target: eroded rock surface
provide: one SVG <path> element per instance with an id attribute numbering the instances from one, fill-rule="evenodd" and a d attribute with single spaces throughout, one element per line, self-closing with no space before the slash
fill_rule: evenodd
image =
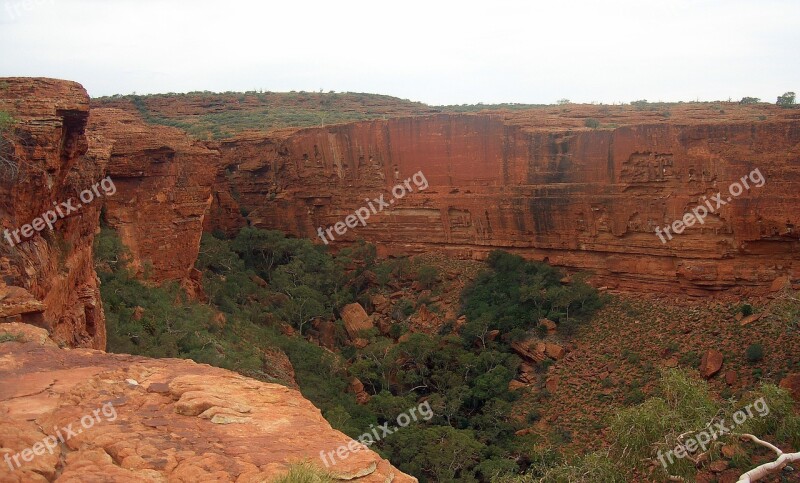
<path id="1" fill-rule="evenodd" d="M 115 181 L 117 193 L 106 200 L 106 221 L 117 230 L 123 242 L 132 251 L 132 265 L 139 271 L 149 270 L 150 278 L 156 281 L 174 280 L 195 286 L 191 272 L 197 257 L 204 218 L 211 203 L 211 188 L 216 172 L 216 153 L 189 139 L 184 132 L 175 128 L 147 124 L 132 114 L 114 109 L 93 109 L 89 125 L 89 130 L 103 142 L 111 145 L 111 155 L 107 174 Z"/>
<path id="2" fill-rule="evenodd" d="M 574 116 L 554 108 L 511 114 L 443 114 L 249 135 L 212 144 L 221 152 L 228 174 L 214 187 L 218 194 L 207 228 L 229 231 L 239 211 L 247 213 L 248 223 L 318 240 L 318 229 L 332 226 L 382 194 L 389 201 L 391 188 L 421 171 L 430 185 L 425 190 L 411 182 L 414 192 L 335 239 L 334 243 L 349 243 L 361 238 L 375 243 L 382 254 L 419 253 L 434 248 L 462 258 L 481 258 L 496 247 L 572 269 L 593 271 L 598 285 L 631 290 L 687 291 L 698 294 L 737 287 L 768 289 L 777 278 L 799 279 L 800 172 L 795 161 L 800 157 L 800 123 L 791 111 L 768 106 L 755 109 L 727 105 L 724 117 L 702 105 L 673 106 L 670 120 L 628 108 L 588 106 Z M 663 244 L 654 230 L 674 222 L 720 191 L 724 204 L 700 222 Z M 728 202 L 729 186 L 758 169 L 765 183 L 750 181 L 741 194 Z M 583 119 L 592 115 L 616 125 L 595 130 L 579 126 Z"/>
<path id="3" fill-rule="evenodd" d="M 41 329 L 0 324 L 0 332 L 22 333 L 24 342 L 0 342 L 0 458 L 9 453 L 12 466 L 0 459 L 0 481 L 152 481 L 212 481 L 267 482 L 286 472 L 289 463 L 307 461 L 323 466 L 319 451 L 334 451 L 351 439 L 330 427 L 316 408 L 295 390 L 279 385 L 260 382 L 225 370 L 177 359 L 154 360 L 136 356 L 114 355 L 87 349 L 59 349 L 51 343 L 40 345 L 47 332 Z M 417 480 L 398 471 L 372 451 L 363 449 L 327 468 L 340 479 L 367 482 L 412 482 Z M 73 431 L 82 431 L 56 447 L 52 454 L 45 452 L 15 469 L 13 457 L 69 424 Z M 86 415 L 96 420 L 87 428 L 81 421 Z"/>
<path id="4" fill-rule="evenodd" d="M 40 78 L 0 78 L 0 110 L 8 113 L 17 121 L 12 129 L 0 136 L 0 231 L 8 230 L 11 242 L 4 236 L 0 240 L 0 322 L 26 322 L 50 329 L 55 340 L 68 345 L 104 349 L 106 342 L 105 323 L 94 265 L 92 246 L 103 201 L 96 198 L 90 203 L 81 203 L 79 193 L 90 188 L 103 178 L 109 155 L 108 148 L 100 143 L 89 149 L 85 132 L 89 111 L 89 98 L 82 86 L 73 82 Z M 19 243 L 13 233 L 58 206 L 64 215 L 52 225 L 26 238 L 21 231 Z"/>

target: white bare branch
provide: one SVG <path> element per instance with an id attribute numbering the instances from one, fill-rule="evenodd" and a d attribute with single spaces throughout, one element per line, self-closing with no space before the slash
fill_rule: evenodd
<path id="1" fill-rule="evenodd" d="M 737 434 L 740 438 L 749 440 L 761 446 L 769 449 L 777 454 L 777 459 L 771 462 L 763 464 L 741 475 L 736 483 L 752 483 L 772 474 L 780 471 L 790 463 L 795 462 L 800 462 L 800 452 L 792 453 L 785 453 L 771 443 L 764 441 L 751 434 Z"/>

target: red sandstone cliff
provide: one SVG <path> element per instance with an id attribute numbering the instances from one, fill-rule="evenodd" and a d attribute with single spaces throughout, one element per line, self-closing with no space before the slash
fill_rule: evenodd
<path id="1" fill-rule="evenodd" d="M 351 439 L 332 429 L 314 406 L 293 389 L 254 380 L 228 371 L 177 359 L 156 360 L 125 355 L 114 355 L 90 348 L 105 348 L 105 323 L 93 263 L 92 243 L 99 226 L 100 209 L 104 202 L 110 223 L 119 229 L 141 265 L 152 260 L 154 278 L 181 279 L 190 275 L 216 170 L 214 153 L 187 140 L 181 132 L 167 128 L 150 128 L 123 112 L 106 110 L 97 114 L 87 143 L 88 95 L 78 83 L 45 79 L 0 79 L 0 111 L 10 111 L 19 123 L 4 134 L 0 152 L 6 169 L 0 179 L 0 217 L 2 228 L 13 230 L 31 221 L 56 203 L 79 197 L 78 193 L 106 176 L 106 165 L 118 191 L 84 206 L 53 226 L 14 246 L 0 239 L 0 481 L 218 481 L 267 482 L 286 472 L 290 464 L 307 461 L 320 465 L 319 454 L 351 446 Z M 361 447 L 329 469 L 335 479 L 362 482 L 413 482 L 417 480 L 398 471 L 376 453 Z M 80 348 L 59 349 L 55 341 Z M 49 437 L 52 451 L 42 450 Z M 56 433 L 66 439 L 55 444 Z"/>
<path id="2" fill-rule="evenodd" d="M 106 199 L 105 218 L 109 225 L 117 230 L 124 244 L 131 250 L 134 266 L 141 272 L 151 265 L 150 278 L 156 281 L 174 280 L 189 281 L 198 253 L 203 221 L 211 203 L 211 187 L 217 171 L 217 153 L 189 139 L 183 131 L 169 127 L 148 125 L 132 114 L 115 109 L 93 109 L 89 124 L 90 131 L 98 136 L 97 144 L 110 143 L 112 147 L 107 172 L 114 181 L 118 191 L 114 196 Z"/>
<path id="3" fill-rule="evenodd" d="M 460 257 L 482 258 L 491 249 L 502 248 L 572 269 L 592 269 L 599 284 L 630 290 L 683 290 L 698 293 L 740 286 L 765 287 L 782 275 L 800 279 L 800 190 L 800 123 L 795 112 L 765 106 L 736 109 L 719 120 L 706 107 L 678 106 L 671 121 L 662 117 L 643 124 L 652 113 L 635 111 L 607 114 L 624 126 L 596 130 L 572 127 L 576 122 L 542 110 L 502 115 L 440 115 L 366 122 L 261 135 L 249 135 L 211 145 L 220 150 L 227 170 L 215 197 L 226 204 L 214 203 L 207 227 L 229 230 L 239 208 L 247 213 L 250 224 L 317 239 L 317 227 L 329 227 L 379 195 L 386 194 L 394 184 L 422 170 L 430 185 L 427 190 L 410 194 L 397 204 L 336 240 L 346 242 L 361 238 L 374 242 L 384 254 L 440 249 Z M 758 168 L 767 181 L 761 188 L 753 187 L 700 223 L 663 245 L 653 230 L 679 219 L 703 199 L 721 191 L 726 198 L 729 185 Z M 602 107 L 592 111 L 578 116 L 602 115 Z"/>
<path id="4" fill-rule="evenodd" d="M 73 206 L 79 205 L 78 194 L 98 182 L 103 176 L 109 153 L 102 144 L 88 150 L 85 129 L 89 112 L 89 97 L 83 88 L 77 83 L 47 79 L 0 78 L 0 111 L 11 113 L 17 124 L 2 136 L 4 166 L 0 166 L 0 229 L 14 232 L 61 203 L 73 199 Z M 92 245 L 98 222 L 102 200 L 84 206 L 55 223 L 54 229 L 45 228 L 28 239 L 12 245 L 3 237 L 0 241 L 0 322 L 24 321 L 49 328 L 57 341 L 73 346 L 104 349 L 106 344 L 105 323 L 93 261 Z"/>

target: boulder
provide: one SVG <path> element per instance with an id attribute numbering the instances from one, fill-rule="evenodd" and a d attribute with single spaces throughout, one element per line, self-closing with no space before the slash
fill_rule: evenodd
<path id="1" fill-rule="evenodd" d="M 532 362 L 541 362 L 545 360 L 546 356 L 543 349 L 540 351 L 535 348 L 531 347 L 531 341 L 518 341 L 512 343 L 511 346 L 512 350 L 524 360 Z"/>
<path id="2" fill-rule="evenodd" d="M 539 320 L 539 325 L 542 325 L 546 327 L 547 331 L 547 333 L 551 335 L 555 333 L 557 330 L 557 324 L 551 320 L 546 318 Z"/>
<path id="3" fill-rule="evenodd" d="M 557 344 L 553 343 L 547 343 L 545 346 L 545 354 L 549 357 L 555 360 L 559 360 L 563 358 L 566 354 L 566 350 L 561 346 Z"/>
<path id="4" fill-rule="evenodd" d="M 770 287 L 770 292 L 778 292 L 789 286 L 790 286 L 790 278 L 787 274 L 786 276 L 777 277 L 773 281 Z"/>
<path id="5" fill-rule="evenodd" d="M 746 326 L 758 320 L 765 314 L 762 313 L 758 313 L 760 314 L 753 314 L 749 316 L 745 317 L 740 320 L 740 325 L 742 326 Z"/>
<path id="6" fill-rule="evenodd" d="M 381 312 L 386 312 L 390 307 L 390 301 L 385 296 L 380 294 L 376 294 L 371 298 L 371 302 L 376 311 Z"/>
<path id="7" fill-rule="evenodd" d="M 325 347 L 332 350 L 336 347 L 336 327 L 333 321 L 318 318 L 313 321 L 312 326 L 317 332 L 318 340 L 321 346 Z"/>
<path id="8" fill-rule="evenodd" d="M 508 386 L 508 390 L 513 392 L 522 388 L 526 387 L 526 385 L 524 382 L 514 379 L 509 382 Z"/>
<path id="9" fill-rule="evenodd" d="M 380 318 L 376 324 L 381 334 L 385 336 L 389 335 L 391 328 L 392 324 L 390 320 L 386 318 Z"/>
<path id="10" fill-rule="evenodd" d="M 779 384 L 780 387 L 787 390 L 790 393 L 794 400 L 800 402 L 800 373 L 791 373 L 781 380 Z"/>
<path id="11" fill-rule="evenodd" d="M 351 339 L 353 339 L 357 337 L 360 331 L 373 328 L 373 323 L 360 303 L 353 303 L 345 306 L 341 309 L 341 316 L 346 330 Z"/>
<path id="12" fill-rule="evenodd" d="M 711 349 L 706 351 L 702 357 L 699 370 L 702 377 L 709 379 L 719 372 L 723 364 L 724 357 L 722 353 L 716 350 Z"/>
<path id="13" fill-rule="evenodd" d="M 370 395 L 366 392 L 363 384 L 358 378 L 354 378 L 350 381 L 349 388 L 356 396 L 356 400 L 358 404 L 363 405 L 368 403 L 370 399 Z"/>

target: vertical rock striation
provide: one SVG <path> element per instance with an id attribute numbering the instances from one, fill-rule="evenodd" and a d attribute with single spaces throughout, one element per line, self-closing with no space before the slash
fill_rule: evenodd
<path id="1" fill-rule="evenodd" d="M 757 121 L 696 118 L 686 115 L 682 122 L 636 123 L 611 129 L 575 129 L 492 115 L 447 114 L 356 123 L 246 136 L 217 143 L 227 174 L 219 181 L 208 227 L 231 231 L 241 210 L 251 224 L 317 239 L 317 228 L 333 225 L 383 193 L 388 202 L 391 188 L 421 170 L 430 188 L 406 195 L 402 200 L 335 240 L 346 243 L 361 238 L 376 243 L 383 254 L 420 252 L 436 248 L 460 257 L 480 258 L 498 247 L 575 270 L 592 270 L 598 283 L 622 289 L 684 291 L 697 294 L 736 287 L 765 288 L 778 277 L 800 278 L 800 211 L 800 122 L 789 114 L 771 112 L 771 119 Z M 729 186 L 756 169 L 766 178 L 763 187 L 753 186 L 686 231 L 663 244 L 654 230 L 672 223 L 720 191 L 726 201 Z"/>
<path id="2" fill-rule="evenodd" d="M 156 281 L 179 281 L 189 285 L 191 289 L 200 289 L 192 272 L 198 253 L 204 218 L 211 203 L 211 187 L 217 171 L 217 153 L 196 142 L 191 141 L 183 131 L 169 127 L 148 125 L 132 114 L 115 109 L 93 109 L 89 127 L 91 132 L 112 145 L 108 173 L 114 181 L 118 191 L 116 195 L 107 199 L 105 215 L 107 223 L 118 231 L 124 244 L 131 250 L 133 267 L 141 273 L 147 271 L 150 278 Z"/>
<path id="3" fill-rule="evenodd" d="M 109 153 L 101 144 L 89 150 L 85 132 L 89 111 L 89 98 L 82 86 L 73 82 L 39 78 L 2 78 L 0 82 L 0 111 L 11 115 L 16 123 L 0 135 L 0 154 L 3 164 L 0 168 L 0 229 L 9 231 L 11 242 L 4 236 L 0 241 L 0 322 L 27 322 L 49 329 L 54 339 L 67 345 L 104 349 L 106 344 L 105 323 L 93 260 L 93 240 L 98 227 L 101 201 L 83 205 L 76 212 L 63 208 L 66 217 L 55 222 L 53 229 L 47 227 L 18 243 L 12 233 L 71 198 L 77 208 L 79 193 L 97 183 L 104 175 Z"/>

